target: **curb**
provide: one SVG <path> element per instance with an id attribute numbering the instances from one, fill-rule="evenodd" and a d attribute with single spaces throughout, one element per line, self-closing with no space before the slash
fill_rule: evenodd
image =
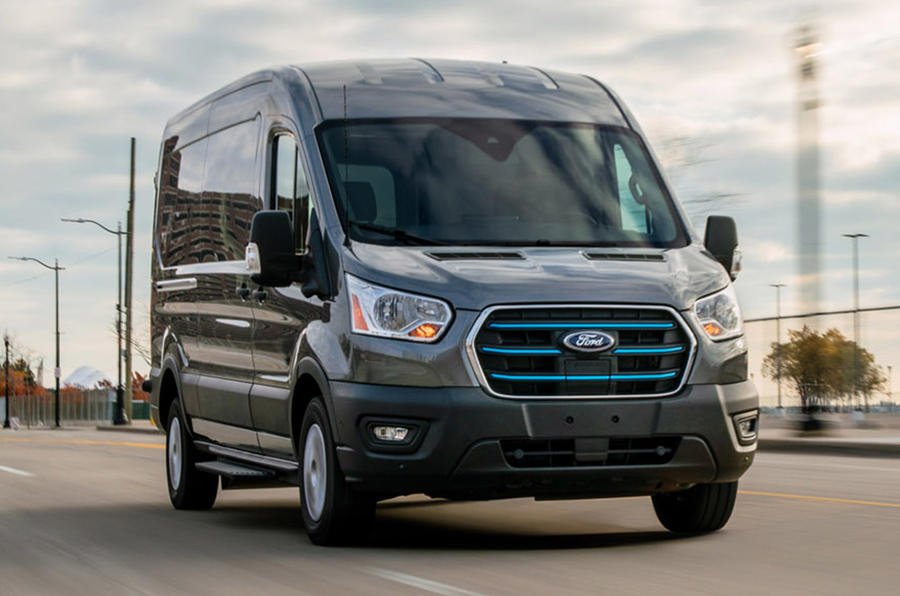
<path id="1" fill-rule="evenodd" d="M 858 442 L 843 440 L 815 439 L 767 438 L 759 438 L 758 443 L 758 449 L 762 451 L 802 453 L 824 455 L 835 455 L 888 458 L 900 458 L 900 444 L 894 443 Z"/>
<path id="2" fill-rule="evenodd" d="M 102 431 L 128 433 L 133 433 L 148 434 L 161 435 L 160 431 L 153 427 L 135 427 L 128 425 L 98 425 L 95 430 Z"/>

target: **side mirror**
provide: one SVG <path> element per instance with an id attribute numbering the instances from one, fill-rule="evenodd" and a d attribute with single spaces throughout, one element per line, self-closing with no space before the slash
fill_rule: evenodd
<path id="1" fill-rule="evenodd" d="M 251 280 L 259 285 L 271 287 L 287 287 L 299 276 L 299 259 L 295 254 L 295 247 L 292 224 L 289 215 L 283 211 L 260 211 L 255 214 L 252 220 L 250 234 L 250 243 L 256 246 L 259 272 L 251 275 Z"/>
<path id="2" fill-rule="evenodd" d="M 734 281 L 741 269 L 741 252 L 738 245 L 738 239 L 735 221 L 730 217 L 724 216 L 709 216 L 706 225 L 704 245 L 716 260 L 720 262 Z"/>

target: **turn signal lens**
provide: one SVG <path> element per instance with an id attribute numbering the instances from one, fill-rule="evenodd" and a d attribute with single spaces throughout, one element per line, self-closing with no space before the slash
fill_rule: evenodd
<path id="1" fill-rule="evenodd" d="M 368 328 L 358 296 L 352 294 L 352 316 L 354 329 L 361 331 L 367 331 Z"/>
<path id="2" fill-rule="evenodd" d="M 426 339 L 434 338 L 440 330 L 440 327 L 432 324 L 425 323 L 413 329 L 409 334 L 412 337 Z"/>
<path id="3" fill-rule="evenodd" d="M 723 330 L 719 324 L 715 322 L 708 322 L 703 325 L 703 327 L 706 333 L 712 338 L 717 337 L 722 334 Z"/>

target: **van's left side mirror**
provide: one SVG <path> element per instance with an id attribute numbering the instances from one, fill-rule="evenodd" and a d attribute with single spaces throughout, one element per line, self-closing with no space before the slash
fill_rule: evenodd
<path id="1" fill-rule="evenodd" d="M 293 229 L 289 215 L 284 211 L 260 211 L 255 214 L 251 222 L 250 241 L 256 247 L 258 262 L 258 273 L 251 275 L 251 280 L 261 286 L 274 287 L 286 287 L 298 278 L 300 261 L 295 252 Z"/>
<path id="2" fill-rule="evenodd" d="M 708 217 L 706 227 L 704 245 L 716 260 L 720 262 L 734 281 L 741 269 L 741 253 L 738 243 L 736 225 L 732 217 L 712 215 Z"/>

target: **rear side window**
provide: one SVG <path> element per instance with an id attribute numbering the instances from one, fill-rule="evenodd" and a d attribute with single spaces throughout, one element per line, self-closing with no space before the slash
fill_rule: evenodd
<path id="1" fill-rule="evenodd" d="M 273 193 L 272 204 L 275 209 L 282 210 L 289 214 L 293 223 L 296 251 L 302 252 L 306 236 L 310 212 L 309 190 L 306 175 L 300 159 L 299 149 L 296 142 L 290 134 L 278 134 L 273 141 L 273 165 L 271 189 Z"/>
<path id="2" fill-rule="evenodd" d="M 210 135 L 208 141 L 202 199 L 191 216 L 192 225 L 198 232 L 192 244 L 192 255 L 196 262 L 243 260 L 246 245 L 249 241 L 250 228 L 253 215 L 262 208 L 257 175 L 258 169 L 257 158 L 260 127 L 258 118 L 237 124 Z"/>
<path id="3" fill-rule="evenodd" d="M 199 231 L 195 228 L 192 214 L 200 207 L 207 142 L 203 139 L 176 149 L 177 136 L 165 141 L 161 172 L 157 218 L 159 258 L 163 266 L 168 267 L 197 262 L 191 246 L 196 240 Z"/>

